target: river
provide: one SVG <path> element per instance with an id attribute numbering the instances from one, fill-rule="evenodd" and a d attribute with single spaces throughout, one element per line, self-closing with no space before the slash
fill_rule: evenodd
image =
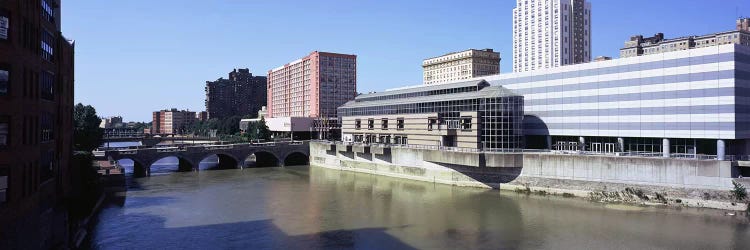
<path id="1" fill-rule="evenodd" d="M 213 170 L 177 173 L 164 170 L 165 174 L 144 178 L 129 178 L 127 193 L 110 199 L 98 216 L 98 224 L 93 228 L 90 243 L 93 248 L 108 249 L 311 249 L 329 248 L 344 249 L 652 249 L 656 248 L 683 249 L 748 249 L 750 232 L 747 220 L 739 216 L 725 216 L 723 211 L 691 208 L 675 209 L 604 204 L 562 197 L 529 195 L 503 191 L 456 187 L 364 174 L 301 166 L 282 168 L 259 168 L 239 170 Z"/>

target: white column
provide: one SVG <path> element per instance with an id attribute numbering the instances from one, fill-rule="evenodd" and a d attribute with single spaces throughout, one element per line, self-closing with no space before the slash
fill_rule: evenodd
<path id="1" fill-rule="evenodd" d="M 664 138 L 663 141 L 663 157 L 670 157 L 670 143 L 669 139 Z"/>
<path id="2" fill-rule="evenodd" d="M 620 138 L 622 137 L 618 138 L 617 139 L 617 143 L 618 147 L 617 152 L 623 152 L 625 151 L 624 144 L 624 138 Z"/>
<path id="3" fill-rule="evenodd" d="M 725 141 L 720 139 L 718 140 L 717 141 L 717 160 L 721 160 L 721 161 L 725 160 L 726 150 L 726 148 Z"/>

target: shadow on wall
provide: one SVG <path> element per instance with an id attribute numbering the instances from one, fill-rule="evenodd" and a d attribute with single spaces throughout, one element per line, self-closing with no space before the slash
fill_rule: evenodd
<path id="1" fill-rule="evenodd" d="M 525 141 L 525 148 L 530 149 L 545 149 L 549 147 L 547 139 L 547 136 L 550 135 L 549 129 L 544 121 L 535 115 L 524 115 L 523 122 L 523 130 Z"/>
<path id="2" fill-rule="evenodd" d="M 432 163 L 457 171 L 465 176 L 454 176 L 452 181 L 473 181 L 480 182 L 495 189 L 499 188 L 500 184 L 508 183 L 516 179 L 521 173 L 523 167 L 477 167 L 453 164 L 432 162 Z"/>

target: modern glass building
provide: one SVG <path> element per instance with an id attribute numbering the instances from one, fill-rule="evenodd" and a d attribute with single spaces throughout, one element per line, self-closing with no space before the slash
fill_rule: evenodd
<path id="1" fill-rule="evenodd" d="M 339 108 L 338 113 L 342 121 L 342 140 L 352 142 L 419 145 L 424 146 L 469 148 L 487 150 L 510 151 L 523 148 L 522 122 L 523 118 L 523 97 L 516 94 L 500 86 L 492 86 L 486 81 L 478 79 L 471 81 L 397 89 L 383 92 L 361 95 Z"/>
<path id="2" fill-rule="evenodd" d="M 750 50 L 748 46 L 729 44 L 604 61 L 532 71 L 481 77 L 494 86 L 501 86 L 523 96 L 525 113 L 524 126 L 527 147 L 564 149 L 574 145 L 588 151 L 631 152 L 656 152 L 664 155 L 685 154 L 732 155 L 750 155 Z"/>

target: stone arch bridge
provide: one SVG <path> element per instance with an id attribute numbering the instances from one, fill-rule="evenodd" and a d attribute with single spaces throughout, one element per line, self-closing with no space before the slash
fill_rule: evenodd
<path id="1" fill-rule="evenodd" d="M 309 142 L 289 142 L 287 143 L 238 144 L 216 145 L 202 145 L 178 147 L 145 148 L 114 150 L 106 151 L 105 155 L 108 159 L 117 161 L 125 159 L 132 160 L 134 165 L 134 175 L 139 176 L 146 176 L 150 175 L 152 164 L 159 160 L 169 157 L 176 157 L 179 161 L 179 171 L 190 171 L 197 170 L 201 161 L 215 154 L 219 160 L 218 168 L 225 169 L 249 167 L 244 164 L 247 159 L 254 159 L 257 166 L 264 167 L 299 165 L 306 165 L 309 161 Z"/>

